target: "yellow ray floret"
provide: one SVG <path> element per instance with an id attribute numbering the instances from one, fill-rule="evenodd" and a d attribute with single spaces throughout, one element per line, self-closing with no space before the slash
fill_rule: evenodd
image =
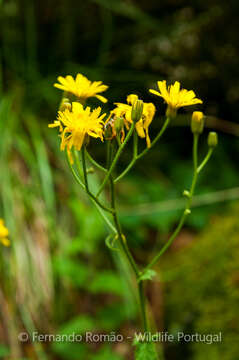
<path id="1" fill-rule="evenodd" d="M 152 93 L 163 98 L 170 108 L 176 110 L 181 107 L 197 104 L 201 104 L 203 100 L 197 99 L 195 93 L 191 90 L 189 91 L 185 89 L 180 89 L 180 84 L 177 80 L 173 85 L 170 85 L 167 87 L 165 79 L 164 81 L 159 81 L 157 82 L 160 92 L 157 91 L 152 89 L 148 90 Z"/>
<path id="2" fill-rule="evenodd" d="M 103 84 L 102 81 L 94 81 L 92 82 L 89 80 L 83 75 L 79 73 L 77 75 L 75 79 L 71 76 L 69 75 L 65 77 L 59 76 L 57 79 L 59 83 L 55 83 L 54 86 L 62 90 L 73 94 L 82 100 L 86 100 L 87 98 L 94 97 L 98 98 L 99 100 L 103 102 L 107 102 L 107 99 L 99 94 L 107 90 L 108 86 Z"/>
<path id="3" fill-rule="evenodd" d="M 72 102 L 72 110 L 67 109 L 63 112 L 59 111 L 58 114 L 57 120 L 52 124 L 47 125 L 50 127 L 59 127 L 59 129 L 61 140 L 61 151 L 67 149 L 69 154 L 73 146 L 79 151 L 82 146 L 86 136 L 90 136 L 96 138 L 100 138 L 103 142 L 103 119 L 106 114 L 100 115 L 101 111 L 101 106 L 91 111 L 89 107 L 83 108 L 83 105 L 77 102 Z"/>
<path id="4" fill-rule="evenodd" d="M 9 234 L 9 232 L 7 228 L 4 223 L 4 220 L 2 219 L 0 219 L 0 241 L 3 245 L 8 247 L 9 245 L 10 247 L 10 242 L 8 238 Z"/>
<path id="5" fill-rule="evenodd" d="M 151 144 L 149 136 L 148 131 L 149 126 L 153 119 L 155 112 L 155 107 L 153 103 L 143 103 L 143 113 L 141 118 L 136 124 L 136 130 L 138 134 L 141 138 L 146 138 L 147 145 L 149 148 Z M 130 94 L 127 98 L 127 104 L 121 103 L 115 103 L 116 107 L 115 109 L 111 111 L 111 116 L 123 117 L 125 126 L 127 130 L 128 130 L 133 121 L 132 122 L 131 115 L 132 107 L 134 103 L 138 98 L 138 96 L 134 94 Z"/>

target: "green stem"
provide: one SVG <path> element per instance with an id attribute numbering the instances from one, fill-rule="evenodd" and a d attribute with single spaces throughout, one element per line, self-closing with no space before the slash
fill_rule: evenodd
<path id="1" fill-rule="evenodd" d="M 180 220 L 178 225 L 173 233 L 167 242 L 159 252 L 146 267 L 145 266 L 144 272 L 150 269 L 157 263 L 159 259 L 165 252 L 169 247 L 177 236 L 181 230 L 184 224 L 186 218 L 189 214 L 189 212 L 185 211 L 184 212 Z"/>
<path id="2" fill-rule="evenodd" d="M 85 190 L 85 186 L 75 171 L 70 161 L 69 156 L 66 150 L 66 154 L 67 162 L 73 176 L 79 185 Z"/>
<path id="3" fill-rule="evenodd" d="M 167 117 L 160 131 L 157 136 L 156 136 L 152 142 L 150 147 L 143 150 L 137 157 L 137 159 L 138 159 L 145 155 L 157 142 L 164 133 L 168 126 L 170 122 L 170 118 L 168 117 Z"/>
<path id="4" fill-rule="evenodd" d="M 116 229 L 107 216 L 102 210 L 100 206 L 91 198 L 92 201 L 96 207 L 102 217 L 107 225 L 114 233 L 115 234 L 117 234 L 117 230 Z"/>
<path id="5" fill-rule="evenodd" d="M 118 182 L 121 179 L 128 173 L 133 166 L 137 160 L 138 150 L 138 136 L 136 131 L 134 131 L 133 144 L 133 157 L 130 163 L 126 168 L 114 181 L 114 183 Z"/>
<path id="6" fill-rule="evenodd" d="M 130 138 L 133 132 L 135 127 L 135 123 L 132 123 L 132 124 L 128 133 L 124 141 L 119 148 L 115 156 L 107 173 L 100 187 L 96 196 L 98 197 L 105 185 L 109 179 L 112 173 L 123 150 Z"/>
<path id="7" fill-rule="evenodd" d="M 131 169 L 134 165 L 136 161 L 146 154 L 157 142 L 164 133 L 167 128 L 170 121 L 170 118 L 166 118 L 166 119 L 160 131 L 153 141 L 152 142 L 150 148 L 147 148 L 144 150 L 139 154 L 137 154 L 137 143 L 135 139 L 134 142 L 134 148 L 133 157 L 131 161 L 124 171 L 114 180 L 115 183 L 122 179 Z M 135 133 L 136 137 L 137 135 L 136 131 Z M 138 141 L 138 137 L 137 137 L 137 141 Z"/>
<path id="8" fill-rule="evenodd" d="M 96 161 L 92 158 L 92 156 L 87 152 L 89 151 L 85 150 L 86 155 L 89 160 L 92 164 L 93 165 L 99 169 L 104 172 L 107 172 L 107 169 L 106 169 L 102 166 Z"/>
<path id="9" fill-rule="evenodd" d="M 133 142 L 133 158 L 137 158 L 138 152 L 138 135 L 136 131 L 134 131 Z"/>
<path id="10" fill-rule="evenodd" d="M 88 176 L 86 167 L 85 154 L 85 147 L 83 146 L 81 150 L 82 160 L 82 165 L 84 178 L 85 186 L 85 190 L 90 197 L 104 210 L 111 213 L 112 214 L 114 213 L 114 209 L 109 208 L 104 205 L 94 196 L 89 189 L 88 180 Z"/>
<path id="11" fill-rule="evenodd" d="M 86 191 L 88 194 L 89 192 L 88 179 L 86 166 L 85 155 L 85 146 L 83 146 L 81 150 L 82 162 L 83 172 L 85 185 Z"/>
<path id="12" fill-rule="evenodd" d="M 190 213 L 191 212 L 190 210 L 192 199 L 194 192 L 197 180 L 198 174 L 197 170 L 198 164 L 198 143 L 199 135 L 197 134 L 193 134 L 193 163 L 194 171 L 191 186 L 186 204 L 185 209 L 182 215 L 176 228 L 171 236 L 167 242 L 159 252 L 145 268 L 144 271 L 148 270 L 154 266 L 158 261 L 159 259 L 165 252 L 173 242 L 181 230 L 184 224 L 187 217 Z"/>
<path id="13" fill-rule="evenodd" d="M 145 332 L 149 331 L 148 330 L 147 312 L 146 311 L 146 303 L 144 289 L 144 283 L 143 281 L 139 281 L 138 286 L 139 298 L 141 311 L 142 317 L 143 327 Z"/>
<path id="14" fill-rule="evenodd" d="M 110 177 L 111 201 L 111 205 L 114 210 L 115 208 L 115 214 L 114 212 L 113 217 L 119 240 L 121 248 L 133 270 L 137 279 L 139 279 L 141 273 L 138 268 L 137 264 L 136 264 L 127 244 L 126 239 L 123 234 L 116 209 L 115 202 L 115 190 L 114 183 L 111 175 Z M 148 326 L 146 308 L 146 304 L 144 292 L 144 285 L 142 281 L 138 281 L 138 285 L 139 303 L 142 320 L 143 326 L 144 331 L 148 331 Z"/>
<path id="15" fill-rule="evenodd" d="M 116 208 L 115 201 L 115 192 L 114 185 L 112 177 L 110 177 L 111 197 L 111 203 L 113 210 L 114 208 L 113 218 L 118 235 L 118 238 L 120 242 L 121 247 L 129 262 L 137 278 L 139 277 L 140 273 L 132 255 L 128 247 L 125 236 L 123 234 L 119 220 Z"/>
<path id="16" fill-rule="evenodd" d="M 213 148 L 209 148 L 208 152 L 206 156 L 202 162 L 198 167 L 197 169 L 198 175 L 204 167 L 206 165 L 210 158 L 212 154 L 214 149 Z"/>
<path id="17" fill-rule="evenodd" d="M 102 209 L 109 211 L 111 214 L 112 212 L 112 210 L 107 208 L 102 207 L 102 204 L 99 203 L 98 199 L 97 199 L 93 196 L 94 197 L 90 196 L 91 199 L 94 204 L 104 220 L 110 229 L 111 229 L 116 235 L 117 231 L 111 222 L 108 218 L 103 212 Z M 75 171 L 70 161 L 67 153 L 66 152 L 67 157 L 67 161 L 72 174 L 75 179 L 80 186 L 85 190 L 85 186 Z"/>

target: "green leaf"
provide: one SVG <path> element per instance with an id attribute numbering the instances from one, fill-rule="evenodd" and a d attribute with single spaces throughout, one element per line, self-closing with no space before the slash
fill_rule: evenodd
<path id="1" fill-rule="evenodd" d="M 52 343 L 52 349 L 55 353 L 59 354 L 61 358 L 68 360 L 77 360 L 83 358 L 87 358 L 89 351 L 87 344 L 86 345 L 83 340 L 81 341 L 77 341 L 73 342 L 67 341 L 56 342 Z M 95 329 L 95 321 L 89 316 L 85 315 L 81 315 L 74 318 L 68 322 L 64 324 L 59 330 L 58 328 L 57 334 L 66 335 L 70 335 L 75 334 L 84 336 L 85 332 L 92 331 Z"/>
<path id="2" fill-rule="evenodd" d="M 138 342 L 134 345 L 136 346 L 135 353 L 135 360 L 158 360 L 158 356 L 156 352 L 155 345 L 154 343 L 147 342 L 141 343 L 143 342 Z"/>
<path id="3" fill-rule="evenodd" d="M 89 285 L 89 291 L 93 293 L 112 293 L 118 295 L 122 295 L 122 283 L 120 277 L 115 273 L 111 271 L 103 271 L 103 272 L 96 274 L 93 280 Z"/>
<path id="4" fill-rule="evenodd" d="M 62 256 L 60 256 L 54 259 L 54 268 L 57 273 L 63 278 L 64 278 L 75 286 L 78 287 L 82 287 L 87 281 L 87 277 L 88 279 L 89 272 L 86 265 L 78 260 L 79 261 Z"/>
<path id="5" fill-rule="evenodd" d="M 56 343 L 52 343 L 51 348 L 53 352 L 59 355 L 59 359 L 70 360 L 76 360 L 88 358 L 89 352 L 89 350 L 85 343 L 78 343 L 72 342 L 74 343 L 67 342 L 69 343 L 63 342 L 58 342 L 60 343 L 54 342 Z"/>
<path id="6" fill-rule="evenodd" d="M 126 306 L 122 306 L 122 303 L 116 302 L 118 303 L 111 304 L 107 306 L 102 307 L 95 316 L 100 327 L 109 332 L 113 329 L 115 330 L 120 328 L 120 327 L 125 321 L 132 320 L 134 319 L 136 315 L 136 311 L 132 309 L 130 313 L 129 313 L 127 308 Z"/>
<path id="7" fill-rule="evenodd" d="M 104 345 L 98 352 L 93 354 L 91 358 L 90 356 L 90 360 L 123 360 L 123 357 L 120 355 L 114 352 L 113 351 L 112 347 L 108 345 Z"/>
<path id="8" fill-rule="evenodd" d="M 152 280 L 154 276 L 155 277 L 157 275 L 156 271 L 149 269 L 144 272 L 143 273 L 138 279 L 138 281 L 148 280 Z"/>
<path id="9" fill-rule="evenodd" d="M 74 318 L 68 322 L 64 324 L 61 328 L 59 332 L 61 334 L 71 334 L 75 332 L 75 333 L 79 334 L 83 334 L 88 331 L 93 331 L 95 328 L 95 324 L 94 319 L 89 316 L 85 315 L 81 315 L 79 316 Z"/>

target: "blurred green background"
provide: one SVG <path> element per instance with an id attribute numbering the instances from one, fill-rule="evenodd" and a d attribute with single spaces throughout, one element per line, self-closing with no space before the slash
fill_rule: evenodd
<path id="1" fill-rule="evenodd" d="M 155 316 L 155 329 L 159 331 L 194 333 L 223 333 L 223 342 L 210 345 L 194 343 L 176 343 L 164 344 L 164 360 L 180 359 L 189 360 L 237 360 L 239 351 L 238 301 L 239 297 L 238 235 L 239 193 L 238 135 L 239 65 L 238 20 L 239 4 L 237 0 L 224 1 L 148 0 L 106 0 L 64 1 L 0 0 L 0 217 L 4 218 L 9 229 L 12 247 L 0 249 L 0 358 L 8 359 L 111 360 L 134 359 L 130 342 L 107 344 L 19 342 L 18 337 L 19 332 L 29 332 L 67 334 L 91 331 L 98 333 L 122 333 L 125 337 L 130 336 L 139 328 L 137 301 L 129 289 L 134 286 L 125 266 L 104 244 L 108 232 L 99 215 L 71 177 L 55 131 L 46 127 L 55 118 L 61 95 L 52 85 L 58 75 L 84 73 L 90 80 L 101 80 L 110 87 L 106 94 L 109 101 L 104 108 L 109 111 L 115 101 L 124 101 L 128 93 L 136 93 L 146 101 L 153 101 L 157 107 L 157 114 L 150 128 L 151 139 L 156 134 L 161 124 L 165 106 L 161 100 L 151 96 L 147 89 L 155 87 L 157 80 L 180 81 L 185 88 L 194 90 L 204 102 L 200 109 L 208 116 L 205 132 L 200 143 L 201 156 L 207 151 L 206 135 L 211 127 L 219 132 L 220 143 L 199 181 L 193 212 L 179 237 L 158 266 L 159 277 L 148 285 L 149 307 Z M 192 108 L 181 112 L 158 146 L 152 149 L 118 186 L 118 193 L 121 219 L 131 247 L 138 262 L 144 265 L 166 240 L 176 223 L 182 207 L 181 193 L 190 183 L 192 174 L 189 118 Z M 122 156 L 120 165 L 123 169 L 130 159 L 131 147 Z M 104 161 L 103 146 L 97 146 L 97 159 Z M 100 174 L 93 174 L 91 181 L 94 187 L 100 180 Z M 91 142 L 90 147 L 92 154 L 95 148 Z"/>

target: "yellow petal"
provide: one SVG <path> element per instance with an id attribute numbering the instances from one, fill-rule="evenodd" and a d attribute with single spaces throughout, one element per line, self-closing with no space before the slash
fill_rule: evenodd
<path id="1" fill-rule="evenodd" d="M 138 100 L 138 96 L 135 94 L 131 94 L 127 96 L 127 103 L 131 105 L 133 105 L 136 100 Z"/>
<path id="2" fill-rule="evenodd" d="M 97 98 L 104 103 L 106 103 L 108 100 L 104 97 L 100 95 L 95 95 L 96 99 Z"/>
<path id="3" fill-rule="evenodd" d="M 0 241 L 4 246 L 9 247 L 10 245 L 10 240 L 7 238 L 1 238 Z"/>

